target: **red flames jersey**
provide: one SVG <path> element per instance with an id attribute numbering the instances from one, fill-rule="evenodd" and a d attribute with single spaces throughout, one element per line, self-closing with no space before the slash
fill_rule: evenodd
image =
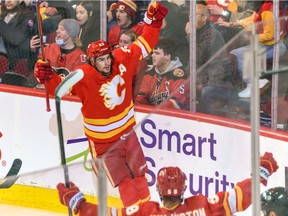
<path id="1" fill-rule="evenodd" d="M 133 206 L 126 208 L 121 209 L 109 208 L 108 215 L 121 216 L 173 216 L 183 215 L 219 216 L 228 216 L 232 215 L 237 212 L 243 211 L 249 207 L 251 203 L 251 179 L 247 179 L 237 184 L 235 188 L 228 192 L 220 192 L 210 198 L 205 197 L 207 196 L 201 195 L 193 196 L 185 199 L 183 203 L 175 206 L 169 209 L 159 205 L 159 203 L 151 201 L 145 202 L 137 206 Z M 97 206 L 90 203 L 85 203 L 80 210 L 80 216 L 84 216 L 97 215 Z"/>
<path id="2" fill-rule="evenodd" d="M 70 72 L 72 70 L 77 66 L 83 64 L 86 62 L 86 56 L 84 52 L 78 47 L 73 50 L 73 51 L 66 53 L 67 54 L 61 52 L 60 47 L 55 43 L 53 43 L 45 47 L 45 58 L 50 62 L 51 66 L 58 68 L 61 67 L 67 68 Z"/>
<path id="3" fill-rule="evenodd" d="M 78 95 L 83 105 L 81 109 L 84 122 L 84 130 L 87 137 L 91 140 L 97 143 L 104 143 L 116 141 L 124 134 L 130 131 L 135 124 L 134 109 L 132 98 L 132 81 L 137 68 L 138 62 L 142 58 L 147 56 L 158 41 L 160 29 L 145 25 L 143 32 L 132 45 L 127 48 L 120 48 L 113 51 L 114 56 L 112 66 L 112 74 L 107 78 L 103 77 L 94 67 L 88 64 L 80 65 L 73 70 L 79 69 L 83 71 L 84 75 L 83 79 L 74 86 L 72 90 L 72 94 Z M 54 74 L 52 79 L 49 82 L 49 92 L 52 93 L 60 81 L 60 77 Z"/>
<path id="4" fill-rule="evenodd" d="M 162 107 L 183 109 L 187 109 L 189 98 L 189 83 L 187 82 L 188 76 L 183 67 L 174 68 L 170 71 L 164 74 L 157 74 L 154 67 L 151 70 L 147 71 L 142 80 L 139 91 L 135 99 L 135 103 L 153 105 L 157 105 L 162 104 Z"/>

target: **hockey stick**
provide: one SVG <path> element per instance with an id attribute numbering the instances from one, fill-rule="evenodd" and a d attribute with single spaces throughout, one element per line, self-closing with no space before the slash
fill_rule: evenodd
<path id="1" fill-rule="evenodd" d="M 17 176 L 21 168 L 22 164 L 22 160 L 18 158 L 14 160 L 10 169 L 2 182 L 1 184 L 0 182 L 0 189 L 6 188 L 10 188 L 17 180 L 19 176 Z"/>
<path id="2" fill-rule="evenodd" d="M 60 82 L 60 84 L 55 91 L 56 114 L 58 127 L 59 144 L 60 148 L 61 159 L 61 163 L 63 167 L 64 173 L 64 177 L 65 185 L 66 187 L 70 187 L 69 182 L 69 177 L 68 168 L 66 164 L 66 159 L 64 143 L 63 132 L 61 114 L 61 106 L 60 108 L 61 99 L 64 95 L 68 93 L 70 88 L 82 79 L 84 75 L 83 71 L 79 69 L 69 74 L 61 84 Z M 69 210 L 69 216 L 72 216 L 72 213 L 70 207 Z"/>
<path id="3" fill-rule="evenodd" d="M 43 36 L 42 17 L 40 11 L 40 0 L 36 0 L 37 16 L 38 25 L 40 41 L 41 53 L 42 57 L 42 61 L 45 62 L 46 58 L 45 59 L 45 54 L 44 49 L 45 49 L 44 45 Z M 44 87 L 45 85 L 46 102 L 46 111 L 49 112 L 51 111 L 50 106 L 49 96 L 48 89 L 47 81 L 45 79 Z"/>

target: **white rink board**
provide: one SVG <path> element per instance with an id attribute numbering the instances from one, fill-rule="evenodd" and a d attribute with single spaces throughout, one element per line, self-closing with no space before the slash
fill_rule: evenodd
<path id="1" fill-rule="evenodd" d="M 149 115 L 146 120 L 147 114 L 143 112 L 136 112 L 137 121 L 144 120 L 135 128 L 142 145 L 148 163 L 149 171 L 147 175 L 153 200 L 159 200 L 155 188 L 155 175 L 162 166 L 178 166 L 187 174 L 188 186 L 185 196 L 191 195 L 194 190 L 209 196 L 217 190 L 227 190 L 237 182 L 249 177 L 251 172 L 250 153 L 250 132 L 243 130 L 199 121 L 189 117 L 181 118 L 159 114 Z M 22 174 L 59 166 L 60 162 L 60 156 L 57 132 L 57 125 L 54 100 L 50 99 L 52 112 L 46 112 L 45 99 L 40 97 L 31 96 L 0 92 L 0 100 L 5 101 L 5 105 L 0 106 L 0 131 L 3 135 L 0 139 L 1 156 L 0 161 L 0 177 L 4 177 L 9 169 L 14 158 L 19 157 L 24 162 L 20 172 Z M 66 157 L 75 159 L 71 163 L 83 161 L 83 154 L 87 154 L 88 144 L 83 133 L 82 122 L 80 110 L 81 106 L 80 102 L 74 102 L 63 100 L 61 104 L 65 143 Z M 271 177 L 267 188 L 274 186 L 285 186 L 285 167 L 288 167 L 287 157 L 288 153 L 287 136 L 279 140 L 272 137 L 260 136 L 261 154 L 267 151 L 272 151 L 279 164 L 279 171 Z M 21 177 L 18 182 L 29 185 L 32 181 L 34 186 L 54 188 L 59 181 L 63 181 L 63 175 L 59 173 L 55 176 L 39 175 L 33 175 Z M 81 179 L 75 181 L 84 193 L 95 194 L 95 184 L 92 172 L 85 171 L 83 167 L 81 171 Z M 109 187 L 108 195 L 118 196 L 117 190 Z M 82 152 L 80 159 L 74 156 Z M 172 144 L 168 145 L 170 139 Z M 209 184 L 204 182 L 209 180 Z"/>

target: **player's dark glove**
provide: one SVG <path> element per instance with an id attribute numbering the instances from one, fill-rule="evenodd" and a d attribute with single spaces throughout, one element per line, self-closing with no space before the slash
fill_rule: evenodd
<path id="1" fill-rule="evenodd" d="M 265 153 L 260 159 L 260 171 L 261 181 L 266 187 L 268 179 L 273 173 L 277 171 L 278 167 L 279 168 L 275 159 L 274 158 L 272 153 L 266 152 Z"/>
<path id="2" fill-rule="evenodd" d="M 67 188 L 63 183 L 59 183 L 57 186 L 58 194 L 59 194 L 60 202 L 64 205 L 69 207 L 74 213 L 74 214 L 78 214 L 79 211 L 83 203 L 84 204 L 86 201 L 84 195 L 79 189 L 73 182 L 69 182 L 70 186 L 70 188 Z"/>
<path id="3" fill-rule="evenodd" d="M 146 13 L 145 14 L 144 20 L 146 24 L 152 25 L 155 27 L 160 28 L 162 25 L 162 21 L 168 12 L 168 9 L 160 4 L 161 3 L 155 2 L 151 4 L 150 4 L 148 8 Z"/>
<path id="4" fill-rule="evenodd" d="M 44 84 L 46 80 L 47 81 L 51 79 L 53 75 L 53 70 L 49 62 L 46 62 L 42 60 L 38 60 L 35 65 L 34 70 L 34 75 L 38 80 L 41 84 Z"/>

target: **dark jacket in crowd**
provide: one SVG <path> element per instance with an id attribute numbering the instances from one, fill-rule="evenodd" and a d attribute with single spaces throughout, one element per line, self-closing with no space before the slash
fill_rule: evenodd
<path id="1" fill-rule="evenodd" d="M 202 28 L 197 30 L 196 35 L 197 41 L 196 45 L 197 55 L 196 61 L 197 67 L 197 84 L 207 85 L 206 84 L 219 86 L 224 87 L 232 87 L 231 78 L 232 80 L 231 73 L 231 66 L 230 61 L 228 58 L 228 54 L 225 50 L 220 51 L 224 47 L 225 47 L 225 43 L 223 38 L 219 31 L 215 28 L 213 23 L 207 22 Z M 216 54 L 219 50 L 220 53 Z"/>
<path id="2" fill-rule="evenodd" d="M 12 70 L 19 59 L 28 59 L 29 66 L 32 68 L 34 64 L 34 60 L 31 57 L 32 54 L 30 48 L 30 40 L 32 36 L 38 33 L 37 23 L 37 19 L 32 9 L 32 8 L 26 6 L 24 1 L 19 4 L 17 11 L 17 13 L 7 24 L 4 19 L 8 13 L 6 9 L 5 5 L 2 5 L 2 12 L 0 22 L 0 30 L 1 28 L 0 35 L 3 40 L 9 61 L 9 66 Z"/>

